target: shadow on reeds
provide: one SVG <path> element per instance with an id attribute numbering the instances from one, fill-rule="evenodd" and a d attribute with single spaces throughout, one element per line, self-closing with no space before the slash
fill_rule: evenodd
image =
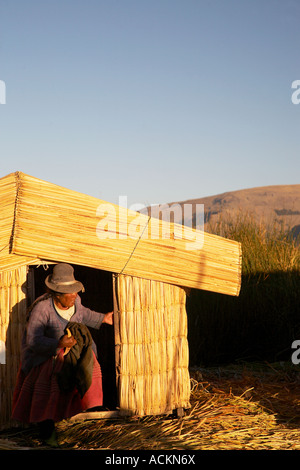
<path id="1" fill-rule="evenodd" d="M 190 348 L 190 364 L 207 366 L 224 364 L 239 360 L 248 361 L 268 361 L 273 362 L 290 359 L 293 351 L 291 347 L 294 340 L 300 339 L 300 271 L 260 273 L 256 275 L 243 275 L 241 291 L 239 297 L 234 297 L 197 290 L 192 290 L 187 299 L 188 327 L 188 336 Z"/>
<path id="2" fill-rule="evenodd" d="M 25 324 L 26 308 L 26 300 L 22 299 L 11 306 L 9 313 L 9 323 L 6 331 L 5 344 L 5 357 L 3 363 L 0 364 L 0 385 L 1 389 L 0 404 L 0 430 L 3 425 L 7 425 L 11 423 L 11 414 L 12 398 L 16 380 L 17 373 L 20 365 L 21 345 L 23 326 Z M 10 296 L 13 300 L 15 292 Z"/>
<path id="3" fill-rule="evenodd" d="M 300 246 L 297 239 L 290 236 L 290 232 L 276 223 L 268 224 L 263 221 L 257 222 L 251 215 L 242 213 L 235 217 L 224 220 L 220 219 L 209 231 L 218 235 L 240 242 L 242 247 L 242 280 L 240 296 L 234 297 L 197 290 L 192 290 L 187 300 L 188 323 L 189 327 L 190 365 L 217 365 L 239 360 L 257 361 L 266 360 L 270 361 L 289 360 L 292 353 L 291 346 L 293 341 L 300 339 Z"/>

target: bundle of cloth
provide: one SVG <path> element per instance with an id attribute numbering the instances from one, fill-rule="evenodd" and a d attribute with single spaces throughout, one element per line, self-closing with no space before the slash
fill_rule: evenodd
<path id="1" fill-rule="evenodd" d="M 91 334 L 88 328 L 83 324 L 73 322 L 69 322 L 65 330 L 65 334 L 71 334 L 76 340 L 76 344 L 71 348 L 66 348 L 64 355 L 64 360 L 62 368 L 57 374 L 57 379 L 60 389 L 65 392 L 71 391 L 76 388 L 82 398 L 90 387 L 92 382 L 94 356 L 92 346 L 93 342 Z"/>

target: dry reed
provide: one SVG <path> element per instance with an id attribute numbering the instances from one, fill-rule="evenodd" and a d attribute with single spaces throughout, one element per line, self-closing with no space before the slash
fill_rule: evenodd
<path id="1" fill-rule="evenodd" d="M 22 335 L 25 323 L 26 313 L 26 306 L 25 293 L 22 286 L 26 283 L 27 267 L 23 266 L 15 270 L 2 272 L 0 274 L 0 339 L 5 346 L 5 363 L 0 365 L 0 430 L 3 425 L 7 425 L 11 422 L 10 417 L 12 397 L 16 378 L 20 363 L 20 352 Z"/>
<path id="2" fill-rule="evenodd" d="M 190 228 L 152 218 L 100 200 L 23 174 L 19 172 L 2 179 L 2 186 L 8 181 L 11 186 L 15 177 L 16 196 L 12 190 L 8 196 L 10 215 L 13 207 L 14 215 L 11 242 L 12 254 L 54 261 L 62 261 L 106 270 L 116 273 L 122 273 L 189 287 L 199 288 L 238 296 L 241 279 L 241 247 L 239 243 L 222 237 L 205 233 L 203 246 L 196 249 L 187 249 L 187 245 L 196 240 L 202 240 L 202 234 Z"/>
<path id="3" fill-rule="evenodd" d="M 299 380 L 299 373 L 297 368 L 286 363 L 281 364 L 247 364 L 208 369 L 192 369 L 191 378 L 191 408 L 182 419 L 175 419 L 172 415 L 140 418 L 124 418 L 97 420 L 87 420 L 79 422 L 63 421 L 57 424 L 59 442 L 62 449 L 156 450 L 280 450 L 300 449 Z M 9 440 L 11 445 L 27 446 L 31 448 L 41 448 L 36 429 L 32 427 L 20 431 L 10 430 L 0 433 L 0 437 Z"/>
<path id="4" fill-rule="evenodd" d="M 11 254 L 11 243 L 14 226 L 14 220 L 16 208 L 16 199 L 17 191 L 15 179 L 15 174 L 0 179 L 0 193 L 1 197 L 0 212 L 0 267 L 1 271 L 13 269 L 17 267 L 34 261 L 31 256 L 28 257 Z"/>
<path id="5" fill-rule="evenodd" d="M 79 448 L 145 450 L 171 449 L 196 450 L 275 450 L 300 449 L 299 408 L 300 403 L 298 371 L 287 364 L 273 366 L 262 364 L 255 366 L 233 366 L 223 368 L 192 371 L 192 394 L 191 398 L 192 408 L 182 420 L 164 416 L 110 421 L 89 421 L 73 424 L 62 422 L 58 427 L 63 448 Z"/>
<path id="6" fill-rule="evenodd" d="M 119 310 L 115 319 L 117 335 L 116 342 L 119 346 L 117 361 L 117 379 L 121 412 L 125 415 L 153 415 L 165 413 L 175 408 L 189 407 L 189 373 L 188 369 L 189 353 L 187 338 L 187 320 L 185 308 L 185 291 L 181 288 L 158 282 L 122 275 L 118 279 Z"/>

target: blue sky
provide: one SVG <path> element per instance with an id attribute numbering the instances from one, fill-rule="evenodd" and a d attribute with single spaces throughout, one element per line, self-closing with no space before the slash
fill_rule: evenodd
<path id="1" fill-rule="evenodd" d="M 300 0 L 0 0 L 0 79 L 6 84 L 6 104 L 0 104 L 0 176 L 19 171 L 114 203 L 118 202 L 120 195 L 126 195 L 129 203 L 153 204 L 207 196 L 233 190 L 260 186 L 299 183 L 300 169 L 300 106 L 292 103 L 292 82 L 300 79 Z"/>

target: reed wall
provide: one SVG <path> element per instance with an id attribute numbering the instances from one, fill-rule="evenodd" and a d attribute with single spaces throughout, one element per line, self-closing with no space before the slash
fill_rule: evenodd
<path id="1" fill-rule="evenodd" d="M 189 407 L 190 381 L 188 368 L 189 362 L 189 352 L 187 338 L 187 318 L 185 306 L 185 290 L 179 287 L 155 281 L 142 279 L 125 275 L 119 275 L 117 279 L 118 304 L 118 313 L 115 319 L 116 342 L 117 348 L 117 379 L 121 414 L 127 415 L 153 415 L 167 413 L 175 409 Z"/>
<path id="2" fill-rule="evenodd" d="M 26 286 L 27 266 L 22 266 L 15 270 L 0 272 L 0 332 L 1 350 L 0 377 L 0 428 L 7 427 L 11 424 L 11 409 L 13 393 L 20 362 L 21 346 L 22 336 L 24 329 L 26 317 Z"/>

